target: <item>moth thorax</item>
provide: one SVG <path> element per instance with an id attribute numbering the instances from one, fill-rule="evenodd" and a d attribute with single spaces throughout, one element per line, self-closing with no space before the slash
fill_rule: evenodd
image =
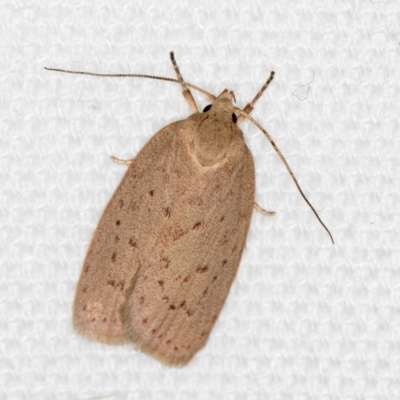
<path id="1" fill-rule="evenodd" d="M 194 133 L 194 150 L 199 163 L 204 166 L 210 166 L 219 162 L 226 154 L 229 150 L 236 126 L 232 121 L 232 117 L 225 118 L 225 115 L 221 116 L 221 113 L 211 109 L 208 115 L 197 127 Z M 214 101 L 213 106 L 214 108 L 215 103 Z"/>

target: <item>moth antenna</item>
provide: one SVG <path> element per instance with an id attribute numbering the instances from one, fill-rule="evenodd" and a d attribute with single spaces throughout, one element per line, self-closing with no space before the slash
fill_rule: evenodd
<path id="1" fill-rule="evenodd" d="M 172 63 L 179 82 L 181 83 L 182 89 L 182 93 L 185 99 L 194 113 L 198 112 L 198 109 L 195 101 L 192 95 L 192 94 L 188 88 L 186 83 L 184 81 L 174 56 L 174 52 L 172 50 L 170 53 L 170 59 Z"/>
<path id="2" fill-rule="evenodd" d="M 234 111 L 239 113 L 249 120 L 261 130 L 271 144 L 281 160 L 282 161 L 295 184 L 298 190 L 305 201 L 311 209 L 318 220 L 323 227 L 329 235 L 332 242 L 334 245 L 334 240 L 332 234 L 319 216 L 317 212 L 312 205 L 303 192 L 292 170 L 280 150 L 266 130 L 253 118 L 248 114 L 240 109 L 234 106 Z"/>
<path id="3" fill-rule="evenodd" d="M 127 77 L 146 78 L 150 79 L 167 81 L 186 85 L 186 86 L 198 91 L 202 93 L 208 97 L 213 102 L 216 98 L 215 96 L 203 89 L 193 84 L 176 79 L 172 78 L 157 76 L 142 74 L 109 74 L 80 71 L 67 70 L 55 68 L 44 67 L 45 70 L 65 73 L 83 75 L 102 77 L 109 77 L 122 78 Z"/>
<path id="4" fill-rule="evenodd" d="M 273 80 L 275 73 L 274 71 L 271 71 L 270 75 L 268 79 L 259 91 L 251 102 L 250 101 L 242 111 L 249 115 L 254 108 L 254 105 L 259 98 L 260 98 L 271 82 Z M 238 126 L 244 119 L 245 117 L 242 113 L 237 120 L 237 121 Z"/>

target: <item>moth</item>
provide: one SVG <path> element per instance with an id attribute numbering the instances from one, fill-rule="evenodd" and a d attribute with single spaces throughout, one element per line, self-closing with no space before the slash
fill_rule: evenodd
<path id="1" fill-rule="evenodd" d="M 128 165 L 128 169 L 106 208 L 94 233 L 83 267 L 77 288 L 73 311 L 73 324 L 76 331 L 91 339 L 114 344 L 133 342 L 137 348 L 171 366 L 186 365 L 205 344 L 224 304 L 239 265 L 254 208 L 268 215 L 274 214 L 261 209 L 254 201 L 255 189 L 254 162 L 238 124 L 246 117 L 258 126 L 267 137 L 283 162 L 302 196 L 333 240 L 331 235 L 303 193 L 287 162 L 266 131 L 249 115 L 257 101 L 274 77 L 274 71 L 254 99 L 242 110 L 233 105 L 234 93 L 226 88 L 218 97 L 184 81 L 171 51 L 170 56 L 178 79 L 163 78 L 138 74 L 120 75 L 100 74 L 52 69 L 57 71 L 100 76 L 129 76 L 159 79 L 176 82 L 182 86 L 183 94 L 193 112 L 188 118 L 169 124 L 156 133 L 133 160 L 113 160 Z M 200 113 L 189 88 L 195 88 L 210 98 L 211 104 Z"/>

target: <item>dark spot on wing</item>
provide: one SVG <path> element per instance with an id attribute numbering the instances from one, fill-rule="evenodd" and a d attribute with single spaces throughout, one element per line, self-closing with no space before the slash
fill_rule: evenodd
<path id="1" fill-rule="evenodd" d="M 124 287 L 124 281 L 108 280 L 107 283 L 107 285 L 114 287 L 123 291 Z"/>
<path id="2" fill-rule="evenodd" d="M 170 260 L 166 257 L 163 257 L 160 261 L 161 268 L 162 267 L 166 269 L 168 268 L 170 264 Z"/>
<path id="3" fill-rule="evenodd" d="M 199 229 L 201 225 L 201 222 L 197 222 L 193 227 L 192 229 L 195 230 Z"/>
<path id="4" fill-rule="evenodd" d="M 128 243 L 131 247 L 137 248 L 138 247 L 137 244 L 136 240 L 132 237 L 131 237 Z"/>
<path id="5" fill-rule="evenodd" d="M 163 208 L 164 217 L 165 216 L 169 218 L 171 215 L 171 209 L 170 207 L 167 207 Z"/>
<path id="6" fill-rule="evenodd" d="M 196 268 L 196 273 L 202 274 L 207 272 L 209 268 L 208 266 L 200 266 Z"/>

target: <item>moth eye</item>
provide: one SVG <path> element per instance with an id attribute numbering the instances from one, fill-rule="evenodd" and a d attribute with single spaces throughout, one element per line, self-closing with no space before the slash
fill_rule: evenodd
<path id="1" fill-rule="evenodd" d="M 237 122 L 237 118 L 236 114 L 233 113 L 232 115 L 232 119 L 233 123 L 236 123 Z"/>
<path id="2" fill-rule="evenodd" d="M 206 106 L 203 110 L 203 112 L 206 112 L 211 109 L 212 105 L 210 104 Z"/>

